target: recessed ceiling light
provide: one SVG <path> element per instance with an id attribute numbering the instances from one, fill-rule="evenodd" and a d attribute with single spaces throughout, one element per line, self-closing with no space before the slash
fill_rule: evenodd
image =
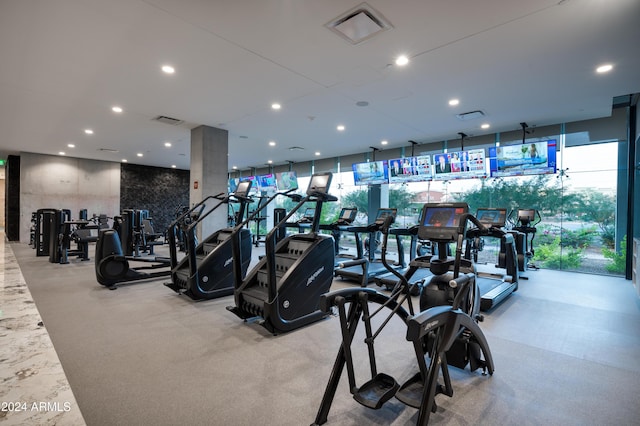
<path id="1" fill-rule="evenodd" d="M 315 155 L 317 156 L 320 156 L 321 154 L 321 153 L 317 151 L 316 153 L 315 151 Z"/>
<path id="2" fill-rule="evenodd" d="M 94 131 L 91 129 L 85 129 L 84 132 L 89 135 L 94 134 Z"/>
<path id="3" fill-rule="evenodd" d="M 490 128 L 490 124 L 486 123 L 483 123 L 481 126 L 482 129 L 486 129 Z"/>
<path id="4" fill-rule="evenodd" d="M 281 108 L 281 104 L 277 103 L 273 103 L 271 106 L 272 109 L 276 110 L 280 110 Z"/>
<path id="5" fill-rule="evenodd" d="M 386 140 L 382 140 L 381 143 L 383 145 L 387 145 L 388 143 L 388 141 Z"/>
<path id="6" fill-rule="evenodd" d="M 175 165 L 171 165 L 171 168 L 175 168 L 178 167 L 174 164 Z"/>
<path id="7" fill-rule="evenodd" d="M 448 102 L 450 106 L 455 106 L 459 104 L 459 99 L 454 99 L 456 98 L 449 100 L 449 102 Z"/>
<path id="8" fill-rule="evenodd" d="M 168 74 L 172 74 L 175 73 L 175 69 L 173 66 L 167 65 L 163 65 L 162 67 L 162 71 Z"/>
<path id="9" fill-rule="evenodd" d="M 137 153 L 136 155 L 139 157 L 143 157 L 143 153 Z"/>
<path id="10" fill-rule="evenodd" d="M 127 161 L 129 160 L 125 159 L 120 160 L 124 163 L 129 162 Z"/>
<path id="11" fill-rule="evenodd" d="M 236 166 L 232 166 L 233 171 L 234 170 L 237 170 L 238 167 Z"/>
<path id="12" fill-rule="evenodd" d="M 596 68 L 596 72 L 599 73 L 606 73 L 612 70 L 613 69 L 613 65 L 611 64 L 604 64 Z"/>
<path id="13" fill-rule="evenodd" d="M 345 130 L 345 126 L 343 125 L 338 125 L 337 128 L 338 131 L 343 131 Z"/>
<path id="14" fill-rule="evenodd" d="M 113 106 L 112 109 L 113 112 L 118 113 L 122 113 L 123 111 L 123 109 L 121 107 L 117 106 Z"/>
<path id="15" fill-rule="evenodd" d="M 409 58 L 405 55 L 401 55 L 396 58 L 395 63 L 398 66 L 406 66 L 409 62 Z"/>
<path id="16" fill-rule="evenodd" d="M 65 154 L 65 152 L 64 151 L 60 151 L 58 154 L 62 156 L 66 155 Z"/>
<path id="17" fill-rule="evenodd" d="M 172 146 L 171 142 L 165 142 L 164 145 L 166 147 L 170 147 Z"/>
<path id="18" fill-rule="evenodd" d="M 269 141 L 269 146 L 276 146 L 276 142 L 274 141 Z"/>
<path id="19" fill-rule="evenodd" d="M 272 164 L 274 162 L 272 160 L 268 160 L 267 162 L 268 164 Z"/>
<path id="20" fill-rule="evenodd" d="M 75 144 L 70 143 L 66 145 L 70 148 L 74 148 L 75 146 Z"/>

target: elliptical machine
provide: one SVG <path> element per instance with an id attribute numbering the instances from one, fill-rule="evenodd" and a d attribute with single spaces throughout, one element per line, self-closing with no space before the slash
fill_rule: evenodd
<path id="1" fill-rule="evenodd" d="M 411 289 L 406 276 L 389 267 L 399 280 L 389 296 L 368 288 L 350 288 L 334 291 L 321 297 L 321 309 L 328 313 L 336 308 L 339 314 L 342 341 L 322 401 L 312 426 L 321 425 L 327 422 L 329 412 L 343 371 L 346 365 L 349 389 L 356 401 L 370 409 L 377 409 L 394 396 L 403 403 L 419 409 L 417 425 L 424 426 L 428 423 L 430 413 L 436 411 L 435 395 L 442 393 L 451 397 L 453 393 L 448 367 L 448 363 L 463 368 L 469 364 L 471 371 L 482 368 L 483 374 L 493 374 L 494 368 L 493 360 L 487 341 L 477 323 L 479 319 L 479 296 L 474 272 L 462 273 L 466 267 L 461 255 L 467 219 L 480 227 L 484 226 L 467 213 L 467 204 L 446 205 L 425 204 L 422 212 L 418 237 L 444 244 L 456 241 L 456 253 L 454 259 L 443 254 L 434 257 L 429 263 L 435 275 L 430 284 L 445 295 L 421 300 L 421 305 L 430 303 L 436 300 L 443 301 L 444 306 L 433 306 L 415 316 L 410 296 Z M 407 324 L 406 340 L 412 342 L 420 371 L 400 386 L 392 376 L 377 371 L 374 346 L 376 338 L 393 317 L 399 318 Z M 364 322 L 371 374 L 371 379 L 360 386 L 356 384 L 354 362 L 351 348 L 359 322 Z M 394 219 L 389 215 L 379 227 L 383 235 L 382 247 L 382 260 L 387 266 L 386 251 L 389 228 Z M 391 312 L 381 319 L 381 324 L 374 331 L 371 319 L 380 314 L 385 308 Z M 377 308 L 370 309 L 370 304 L 378 304 Z M 447 253 L 446 249 L 441 247 L 440 253 Z M 447 304 L 452 294 L 451 307 Z M 402 306 L 407 302 L 408 311 Z M 441 376 L 445 384 L 439 384 Z"/>

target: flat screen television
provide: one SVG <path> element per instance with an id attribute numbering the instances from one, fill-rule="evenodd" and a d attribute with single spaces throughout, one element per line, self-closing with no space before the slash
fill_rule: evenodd
<path id="1" fill-rule="evenodd" d="M 546 140 L 548 141 L 531 142 L 523 144 L 495 147 L 489 148 L 490 177 L 501 177 L 545 174 L 553 174 L 557 172 L 556 159 L 556 151 L 557 145 L 556 140 Z"/>
<path id="2" fill-rule="evenodd" d="M 476 218 L 484 225 L 488 227 L 502 228 L 506 225 L 507 209 L 505 208 L 479 208 L 476 213 Z"/>
<path id="3" fill-rule="evenodd" d="M 433 155 L 433 179 L 438 180 L 463 179 L 474 178 L 478 178 L 487 176 L 485 155 L 484 149 L 473 149 L 469 150 L 456 151 L 438 154 Z"/>
<path id="4" fill-rule="evenodd" d="M 309 184 L 307 191 L 307 195 L 311 195 L 319 193 L 324 194 L 328 193 L 332 177 L 332 173 L 328 172 L 324 173 L 319 173 L 312 175 Z"/>
<path id="5" fill-rule="evenodd" d="M 389 177 L 389 183 L 394 183 L 417 182 L 432 180 L 431 156 L 427 155 L 422 156 L 418 156 L 393 159 L 388 161 Z"/>
<path id="6" fill-rule="evenodd" d="M 456 241 L 458 234 L 458 229 L 462 215 L 468 212 L 468 205 L 465 203 L 428 203 L 424 205 L 421 215 L 418 232 L 418 239 L 437 241 Z"/>
<path id="7" fill-rule="evenodd" d="M 278 191 L 283 191 L 283 192 L 299 188 L 298 183 L 297 176 L 295 171 L 287 171 L 285 172 L 280 172 L 276 173 L 276 182 Z"/>
<path id="8" fill-rule="evenodd" d="M 352 164 L 354 180 L 355 185 L 367 185 L 384 184 L 389 182 L 389 174 L 387 161 L 370 161 L 372 162 L 360 163 L 356 163 Z"/>
<path id="9" fill-rule="evenodd" d="M 272 173 L 268 174 L 256 176 L 256 180 L 260 191 L 270 193 L 275 193 L 277 190 L 276 180 L 276 176 Z"/>

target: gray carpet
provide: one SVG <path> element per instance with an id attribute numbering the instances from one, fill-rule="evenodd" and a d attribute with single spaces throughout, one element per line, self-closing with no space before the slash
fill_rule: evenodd
<path id="1" fill-rule="evenodd" d="M 307 425 L 313 422 L 340 342 L 338 318 L 331 318 L 285 335 L 273 336 L 256 324 L 242 322 L 224 308 L 233 302 L 231 297 L 196 303 L 165 288 L 160 280 L 121 287 L 112 292 L 96 283 L 92 262 L 73 261 L 68 265 L 50 264 L 46 258 L 38 258 L 29 246 L 15 243 L 11 245 L 67 375 L 87 425 Z M 437 396 L 439 411 L 431 416 L 431 424 L 462 425 L 494 424 L 544 425 L 631 425 L 640 422 L 640 362 L 640 307 L 631 282 L 621 279 L 540 270 L 528 274 L 531 280 L 523 281 L 518 292 L 488 315 L 482 325 L 491 346 L 497 370 L 492 377 L 453 369 L 454 397 Z M 417 411 L 393 399 L 377 412 L 358 405 L 349 394 L 345 374 L 329 415 L 328 425 L 415 425 Z M 401 383 L 416 371 L 414 356 L 402 323 L 394 320 L 377 341 L 378 370 L 393 375 Z M 366 380 L 367 357 L 361 344 L 355 355 L 358 363 L 359 384 Z M 347 285 L 339 280 L 334 282 L 335 288 Z"/>

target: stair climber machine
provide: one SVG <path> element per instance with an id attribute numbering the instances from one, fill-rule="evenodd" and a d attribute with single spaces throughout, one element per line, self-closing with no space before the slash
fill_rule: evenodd
<path id="1" fill-rule="evenodd" d="M 319 224 L 323 203 L 337 200 L 337 198 L 328 194 L 332 177 L 332 173 L 317 173 L 312 176 L 305 197 L 265 236 L 265 255 L 244 278 L 239 267 L 244 260 L 239 238 L 233 238 L 233 261 L 236 280 L 236 286 L 234 294 L 235 306 L 228 306 L 228 310 L 245 320 L 257 318 L 260 324 L 273 334 L 288 332 L 326 317 L 327 313 L 319 310 L 319 300 L 321 295 L 329 291 L 332 283 L 334 263 L 334 241 L 332 237 L 319 232 Z M 309 232 L 289 235 L 280 241 L 275 242 L 278 231 L 296 211 L 309 202 L 315 202 L 315 214 Z"/>
<path id="2" fill-rule="evenodd" d="M 359 261 L 345 262 L 338 266 L 335 271 L 335 276 L 347 280 L 355 281 L 361 283 L 361 286 L 366 286 L 378 276 L 388 273 L 387 268 L 382 263 L 380 258 L 376 258 L 376 253 L 378 246 L 377 235 L 380 221 L 387 215 L 391 215 L 395 216 L 397 209 L 389 208 L 380 208 L 377 213 L 375 221 L 367 226 L 351 226 L 346 228 L 346 231 L 356 234 L 367 234 L 368 248 L 366 254 L 362 256 L 367 262 L 367 269 L 364 271 Z M 407 266 L 404 257 L 404 247 L 402 242 L 401 233 L 394 234 L 398 250 L 398 261 L 393 263 L 392 267 L 395 269 L 401 269 Z M 357 238 L 355 243 L 359 245 L 359 253 L 363 252 L 361 238 Z M 390 232 L 394 233 L 395 229 Z"/>
<path id="3" fill-rule="evenodd" d="M 476 219 L 483 224 L 484 228 L 471 227 L 467 231 L 466 237 L 467 241 L 464 258 L 474 261 L 478 277 L 477 281 L 481 296 L 480 310 L 486 311 L 495 307 L 518 289 L 519 275 L 514 233 L 504 230 L 506 222 L 506 209 L 500 208 L 483 208 L 476 211 Z M 498 262 L 495 266 L 478 264 L 478 252 L 483 250 L 485 237 L 500 239 L 500 251 L 498 255 Z"/>
<path id="4" fill-rule="evenodd" d="M 233 193 L 227 195 L 210 197 L 220 200 L 213 207 L 205 211 L 207 198 L 182 215 L 169 226 L 169 240 L 173 241 L 180 226 L 186 246 L 186 255 L 178 261 L 176 248 L 173 244 L 170 249 L 171 269 L 171 281 L 165 285 L 180 294 L 184 294 L 195 300 L 211 299 L 231 295 L 234 291 L 234 281 L 232 245 L 231 235 L 235 233 L 239 236 L 243 262 L 240 266 L 243 277 L 251 260 L 252 243 L 250 230 L 244 227 L 245 221 L 241 226 L 220 229 L 198 243 L 196 236 L 196 228 L 206 217 L 222 205 L 227 205 L 231 202 L 239 202 L 238 213 L 239 217 L 243 217 L 246 207 L 252 200 L 248 195 L 252 185 L 253 181 L 247 180 L 239 183 Z M 194 221 L 183 220 L 190 217 L 195 208 L 199 210 Z"/>
<path id="5" fill-rule="evenodd" d="M 418 409 L 417 426 L 427 425 L 431 413 L 437 411 L 435 396 L 442 393 L 452 398 L 453 392 L 448 365 L 452 365 L 464 369 L 468 364 L 472 372 L 481 369 L 484 374 L 493 374 L 494 364 L 486 338 L 478 325 L 478 292 L 473 271 L 463 265 L 462 248 L 467 220 L 476 221 L 466 211 L 466 205 L 449 205 L 443 210 L 427 203 L 423 210 L 418 231 L 419 238 L 445 244 L 456 241 L 456 257 L 438 256 L 432 260 L 433 285 L 446 287 L 446 292 L 454 295 L 452 302 L 429 307 L 415 314 L 410 296 L 411 288 L 419 284 L 410 284 L 405 276 L 386 262 L 386 248 L 392 216 L 388 216 L 381 227 L 383 238 L 381 250 L 382 261 L 399 280 L 388 296 L 370 288 L 350 288 L 333 291 L 321 297 L 321 309 L 329 312 L 338 310 L 342 340 L 322 401 L 312 426 L 325 424 L 345 366 L 350 391 L 357 402 L 370 409 L 379 409 L 393 397 L 407 405 Z M 417 359 L 418 371 L 401 385 L 391 375 L 377 371 L 375 349 L 376 340 L 394 317 L 406 325 L 406 340 L 411 342 Z M 361 370 L 355 368 L 353 356 L 361 351 L 351 351 L 359 323 L 364 323 L 366 349 L 368 353 L 371 378 L 358 387 L 355 374 Z M 373 318 L 382 315 L 374 323 Z"/>

